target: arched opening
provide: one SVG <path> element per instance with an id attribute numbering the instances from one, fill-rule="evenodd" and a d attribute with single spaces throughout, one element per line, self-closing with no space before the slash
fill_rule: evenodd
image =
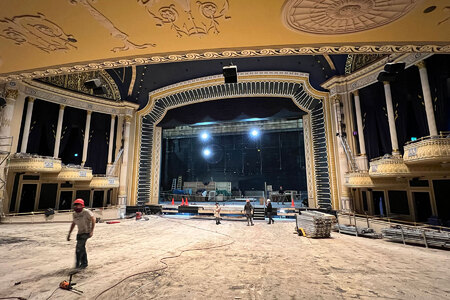
<path id="1" fill-rule="evenodd" d="M 329 157 L 333 151 L 326 151 L 332 147 L 326 120 L 329 115 L 328 111 L 327 94 L 313 89 L 308 82 L 308 75 L 303 73 L 283 72 L 250 72 L 239 74 L 239 82 L 234 84 L 223 84 L 222 76 L 214 76 L 192 80 L 163 88 L 151 93 L 149 104 L 139 112 L 136 127 L 139 131 L 135 150 L 136 158 L 134 166 L 134 177 L 132 188 L 135 204 L 140 205 L 147 203 L 158 203 L 160 181 L 162 128 L 157 125 L 170 109 L 192 104 L 215 100 L 245 97 L 279 97 L 291 99 L 296 106 L 306 113 L 303 119 L 305 134 L 305 152 L 308 187 L 308 200 L 314 206 L 322 208 L 332 208 L 335 191 L 332 184 L 334 168 Z"/>

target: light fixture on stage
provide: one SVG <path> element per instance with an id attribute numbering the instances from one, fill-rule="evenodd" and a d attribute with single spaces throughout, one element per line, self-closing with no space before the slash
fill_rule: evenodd
<path id="1" fill-rule="evenodd" d="M 105 87 L 103 86 L 101 86 L 93 89 L 93 93 L 96 95 L 103 95 L 107 93 L 107 91 Z"/>
<path id="2" fill-rule="evenodd" d="M 223 69 L 223 74 L 225 81 L 225 83 L 237 83 L 237 66 L 233 65 L 229 65 L 231 66 L 224 66 Z"/>
<path id="3" fill-rule="evenodd" d="M 256 138 L 259 137 L 260 133 L 260 130 L 255 128 L 250 130 L 250 135 L 252 138 Z"/>
<path id="4" fill-rule="evenodd" d="M 208 148 L 204 148 L 206 149 L 203 149 L 202 153 L 205 158 L 206 158 L 210 157 L 212 153 L 210 149 Z"/>
<path id="5" fill-rule="evenodd" d="M 202 132 L 200 135 L 200 139 L 203 141 L 205 141 L 209 140 L 210 136 L 208 132 Z"/>

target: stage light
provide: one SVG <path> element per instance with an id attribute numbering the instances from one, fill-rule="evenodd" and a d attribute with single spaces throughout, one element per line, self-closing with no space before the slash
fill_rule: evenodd
<path id="1" fill-rule="evenodd" d="M 259 136 L 260 134 L 260 133 L 259 129 L 252 129 L 250 132 L 251 137 L 255 138 Z"/>
<path id="2" fill-rule="evenodd" d="M 209 133 L 207 132 L 202 132 L 200 135 L 201 140 L 203 141 L 207 141 L 210 137 Z"/>
<path id="3" fill-rule="evenodd" d="M 206 158 L 211 156 L 212 153 L 210 149 L 208 148 L 204 148 L 202 152 L 204 157 L 206 157 Z"/>
<path id="4" fill-rule="evenodd" d="M 411 137 L 411 141 L 417 141 L 417 137 Z"/>
<path id="5" fill-rule="evenodd" d="M 74 157 L 78 157 L 78 153 L 76 153 L 75 152 Z"/>

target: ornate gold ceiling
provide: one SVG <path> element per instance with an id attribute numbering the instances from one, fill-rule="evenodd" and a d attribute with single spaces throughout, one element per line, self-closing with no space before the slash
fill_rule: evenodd
<path id="1" fill-rule="evenodd" d="M 333 53 L 443 52 L 450 53 L 450 6 L 447 0 L 257 0 L 55 0 L 0 0 L 0 80 L 37 77 L 127 65 L 239 56 Z"/>

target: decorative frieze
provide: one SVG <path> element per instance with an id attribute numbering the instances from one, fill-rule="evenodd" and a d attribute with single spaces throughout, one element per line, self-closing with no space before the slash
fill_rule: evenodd
<path id="1" fill-rule="evenodd" d="M 403 161 L 401 157 L 386 155 L 378 159 L 373 160 L 370 162 L 369 175 L 372 177 L 399 177 L 411 175 L 410 171 Z"/>
<path id="2" fill-rule="evenodd" d="M 119 186 L 119 179 L 118 177 L 114 177 L 100 176 L 95 175 L 90 182 L 89 185 L 90 188 L 96 188 L 103 189 L 114 188 L 118 188 Z"/>

